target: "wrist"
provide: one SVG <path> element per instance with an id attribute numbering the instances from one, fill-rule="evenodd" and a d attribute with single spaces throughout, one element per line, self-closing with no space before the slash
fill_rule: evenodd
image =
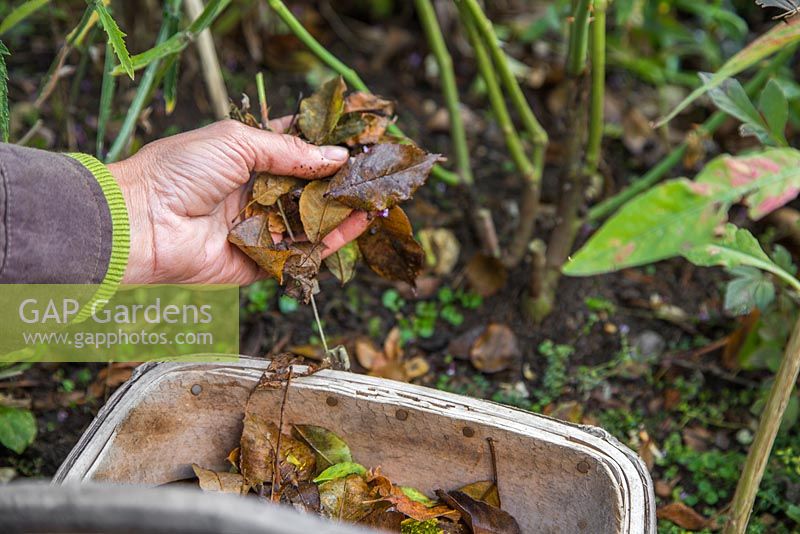
<path id="1" fill-rule="evenodd" d="M 108 164 L 107 167 L 118 183 L 127 208 L 130 230 L 130 249 L 127 265 L 121 281 L 125 284 L 146 284 L 154 282 L 154 266 L 155 262 L 153 244 L 153 228 L 148 206 L 147 184 L 133 162 L 129 159 L 118 162 Z"/>

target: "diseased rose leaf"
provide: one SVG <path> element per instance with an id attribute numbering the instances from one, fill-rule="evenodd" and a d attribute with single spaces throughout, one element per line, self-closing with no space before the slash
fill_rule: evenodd
<path id="1" fill-rule="evenodd" d="M 439 158 L 439 154 L 429 154 L 414 145 L 393 144 L 389 143 L 372 146 L 367 152 L 359 154 L 343 166 L 332 179 L 328 192 L 329 196 L 352 208 L 368 211 L 380 211 L 394 206 L 400 202 L 409 198 L 426 180 L 433 166 Z"/>
<path id="2" fill-rule="evenodd" d="M 246 483 L 251 486 L 266 483 L 271 483 L 275 461 L 274 452 L 277 448 L 278 440 L 278 428 L 274 423 L 267 421 L 257 414 L 245 412 L 244 425 L 240 443 L 240 470 Z M 315 454 L 307 445 L 285 434 L 280 437 L 280 462 L 281 480 L 309 481 L 315 472 Z"/>
<path id="3" fill-rule="evenodd" d="M 241 474 L 225 472 L 217 472 L 200 467 L 196 464 L 192 464 L 193 471 L 197 477 L 201 490 L 212 492 L 231 493 L 243 495 L 249 491 L 249 487 L 245 484 L 243 476 Z"/>
<path id="4" fill-rule="evenodd" d="M 260 268 L 276 279 L 282 284 L 284 267 L 287 261 L 295 252 L 281 248 L 281 246 L 272 244 L 271 237 L 268 226 L 268 218 L 263 213 L 259 213 L 237 224 L 229 233 L 228 240 L 235 245 L 258 264 Z"/>
<path id="5" fill-rule="evenodd" d="M 470 350 L 470 359 L 473 365 L 480 371 L 486 373 L 495 373 L 507 369 L 521 354 L 516 336 L 510 328 L 503 324 L 493 323 L 488 325 L 486 329 L 475 341 Z"/>
<path id="6" fill-rule="evenodd" d="M 392 207 L 387 217 L 378 217 L 374 219 L 368 228 L 357 240 L 359 248 L 366 262 L 375 273 L 386 279 L 404 281 L 414 286 L 416 278 L 421 270 L 424 262 L 425 255 L 420 245 L 414 240 L 410 223 L 402 209 L 398 207 Z"/>
<path id="7" fill-rule="evenodd" d="M 360 92 L 354 92 L 346 97 L 344 109 L 345 113 L 360 112 L 370 112 L 386 116 L 390 116 L 394 114 L 395 107 L 393 102 L 376 95 L 370 93 Z"/>
<path id="8" fill-rule="evenodd" d="M 361 256 L 360 250 L 355 242 L 350 242 L 331 255 L 325 258 L 325 263 L 328 268 L 343 286 L 353 279 L 356 273 L 357 266 Z"/>
<path id="9" fill-rule="evenodd" d="M 306 513 L 319 513 L 320 509 L 320 495 L 318 486 L 314 482 L 302 481 L 296 485 L 290 484 L 282 487 L 281 500 L 290 504 L 297 510 Z"/>
<path id="10" fill-rule="evenodd" d="M 345 477 L 327 481 L 319 485 L 321 510 L 323 516 L 333 519 L 357 522 L 371 513 L 375 507 L 375 503 L 370 502 L 369 496 L 370 490 L 363 477 L 356 474 Z"/>
<path id="11" fill-rule="evenodd" d="M 343 439 L 333 432 L 325 428 L 313 425 L 294 425 L 293 429 L 298 436 L 315 451 L 317 459 L 316 464 L 318 473 L 333 465 L 345 462 L 352 462 L 352 456 L 348 445 Z"/>
<path id="12" fill-rule="evenodd" d="M 299 201 L 299 210 L 300 216 L 306 236 L 312 243 L 318 242 L 340 224 L 353 210 L 334 199 L 325 196 L 329 186 L 329 182 L 321 180 L 311 182 L 304 188 Z"/>
<path id="13" fill-rule="evenodd" d="M 345 113 L 340 119 L 334 130 L 328 138 L 328 143 L 336 145 L 344 143 L 348 139 L 357 136 L 363 132 L 367 126 L 366 122 L 362 117 L 362 113 Z"/>
<path id="14" fill-rule="evenodd" d="M 280 197 L 294 190 L 302 188 L 307 182 L 293 177 L 279 176 L 268 173 L 259 173 L 256 177 L 253 186 L 253 199 L 258 203 L 264 206 L 271 206 L 276 203 Z"/>
<path id="15" fill-rule="evenodd" d="M 284 265 L 284 275 L 288 276 L 286 287 L 287 294 L 307 304 L 310 300 L 312 295 L 319 291 L 317 277 L 321 264 L 321 254 L 324 248 L 321 243 L 315 244 L 303 242 L 291 245 L 292 254 Z"/>
<path id="16" fill-rule="evenodd" d="M 499 508 L 501 507 L 499 493 L 497 486 L 492 480 L 474 482 L 463 487 L 458 490 L 464 493 L 476 500 L 480 500 Z"/>
<path id="17" fill-rule="evenodd" d="M 334 130 L 344 110 L 344 94 L 347 87 L 342 77 L 338 76 L 325 83 L 311 96 L 302 100 L 300 104 L 300 111 L 298 119 L 298 125 L 305 138 L 311 142 L 318 145 L 326 144 L 329 137 Z"/>
<path id="18" fill-rule="evenodd" d="M 452 507 L 432 501 L 424 502 L 411 498 L 405 493 L 401 487 L 394 485 L 390 494 L 381 499 L 392 504 L 396 510 L 418 521 L 425 521 L 441 517 L 449 517 L 457 519 L 457 515 Z"/>
<path id="19" fill-rule="evenodd" d="M 461 491 L 445 492 L 437 489 L 437 496 L 444 502 L 459 512 L 463 521 L 468 525 L 473 533 L 488 534 L 521 534 L 522 532 L 514 517 L 499 508 L 480 500 L 475 499 Z"/>

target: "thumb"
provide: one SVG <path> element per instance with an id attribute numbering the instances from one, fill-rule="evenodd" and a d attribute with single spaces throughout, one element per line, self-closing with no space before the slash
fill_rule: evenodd
<path id="1" fill-rule="evenodd" d="M 250 171 L 262 171 L 280 175 L 311 179 L 329 176 L 337 171 L 349 158 L 349 152 L 346 148 L 337 146 L 317 146 L 306 142 L 295 136 L 275 133 L 257 129 L 232 120 L 218 122 L 223 131 L 222 137 L 230 144 L 246 157 Z"/>

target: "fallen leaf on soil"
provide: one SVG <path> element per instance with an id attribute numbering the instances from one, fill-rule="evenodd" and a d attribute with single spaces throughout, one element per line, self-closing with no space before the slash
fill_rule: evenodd
<path id="1" fill-rule="evenodd" d="M 472 530 L 473 534 L 521 534 L 521 530 L 515 519 L 508 513 L 483 501 L 477 500 L 460 491 L 445 492 L 437 489 L 437 496 L 444 502 L 459 512 L 462 518 Z"/>
<path id="2" fill-rule="evenodd" d="M 237 473 L 221 472 L 217 472 L 200 467 L 196 464 L 192 464 L 193 470 L 198 479 L 200 487 L 205 491 L 226 493 L 245 494 L 249 491 L 249 487 L 245 484 L 243 476 Z"/>
<path id="3" fill-rule="evenodd" d="M 360 365 L 369 371 L 380 368 L 386 365 L 388 361 L 383 351 L 376 346 L 369 338 L 361 337 L 355 340 L 355 352 L 356 358 Z"/>
<path id="4" fill-rule="evenodd" d="M 506 285 L 507 277 L 507 272 L 505 267 L 499 259 L 494 257 L 481 254 L 476 254 L 468 263 L 466 267 L 465 275 L 472 289 L 477 293 L 483 297 L 488 297 L 493 295 L 499 291 Z"/>
<path id="5" fill-rule="evenodd" d="M 342 438 L 330 431 L 322 427 L 311 425 L 294 425 L 293 429 L 300 439 L 306 443 L 316 454 L 316 469 L 320 472 L 333 465 L 345 462 L 352 462 L 352 456 L 349 448 Z"/>
<path id="6" fill-rule="evenodd" d="M 517 338 L 508 326 L 494 323 L 489 325 L 486 329 L 475 341 L 470 350 L 470 359 L 473 365 L 480 371 L 487 373 L 494 373 L 505 370 L 520 354 Z"/>
<path id="7" fill-rule="evenodd" d="M 343 78 L 339 76 L 330 80 L 324 84 L 311 96 L 302 100 L 300 104 L 300 113 L 298 119 L 298 127 L 308 141 L 318 145 L 326 144 L 328 138 L 334 130 L 344 110 L 344 95 L 346 88 Z"/>
<path id="8" fill-rule="evenodd" d="M 551 417 L 565 421 L 568 421 L 576 424 L 581 422 L 583 417 L 583 407 L 581 403 L 574 401 L 567 401 L 556 405 L 548 415 Z"/>
<path id="9" fill-rule="evenodd" d="M 328 190 L 329 183 L 324 180 L 317 180 L 309 183 L 303 190 L 299 202 L 299 211 L 306 237 L 312 242 L 316 243 L 338 226 L 354 210 L 325 195 Z"/>
<path id="10" fill-rule="evenodd" d="M 115 388 L 130 379 L 134 369 L 140 362 L 119 362 L 103 368 L 99 371 L 96 379 L 88 388 L 88 395 L 95 398 L 102 398 L 107 389 Z"/>
<path id="11" fill-rule="evenodd" d="M 325 264 L 331 272 L 339 281 L 341 285 L 345 285 L 354 278 L 361 255 L 358 245 L 354 242 L 351 242 L 324 259 Z"/>
<path id="12" fill-rule="evenodd" d="M 486 325 L 480 325 L 470 329 L 451 340 L 447 348 L 447 353 L 458 359 L 467 360 L 470 358 L 470 351 L 475 342 L 478 338 L 486 329 Z"/>
<path id="13" fill-rule="evenodd" d="M 392 280 L 397 280 L 406 282 L 413 286 L 424 262 L 424 252 L 418 243 L 414 240 L 410 223 L 402 209 L 398 207 L 390 209 L 387 217 L 376 217 L 366 231 L 358 238 L 357 243 L 367 265 L 380 276 Z"/>
<path id="14" fill-rule="evenodd" d="M 418 232 L 419 242 L 426 254 L 426 265 L 436 274 L 442 276 L 450 274 L 454 269 L 459 258 L 460 250 L 460 244 L 453 232 L 445 228 L 426 228 Z"/>
<path id="15" fill-rule="evenodd" d="M 369 371 L 369 375 L 395 380 L 407 382 L 416 378 L 423 376 L 429 372 L 430 367 L 425 357 L 417 356 L 406 360 L 400 342 L 400 329 L 396 327 L 390 331 L 385 340 L 383 350 L 379 349 L 369 338 L 363 337 L 358 338 L 355 343 L 355 354 L 360 365 Z"/>
<path id="16" fill-rule="evenodd" d="M 680 502 L 675 502 L 657 509 L 657 515 L 658 519 L 663 519 L 671 522 L 682 528 L 690 530 L 700 530 L 704 528 L 708 525 L 709 521 L 693 509 Z"/>
<path id="17" fill-rule="evenodd" d="M 278 176 L 267 173 L 261 173 L 256 176 L 253 186 L 253 200 L 264 206 L 271 206 L 276 203 L 280 197 L 296 189 L 301 189 L 306 182 L 297 178 L 284 176 Z"/>
<path id="18" fill-rule="evenodd" d="M 441 156 L 437 154 L 429 154 L 414 145 L 385 143 L 373 146 L 366 152 L 359 154 L 343 166 L 332 178 L 328 195 L 350 207 L 367 211 L 380 211 L 394 206 L 400 202 L 409 198 L 426 180 L 433 166 Z"/>

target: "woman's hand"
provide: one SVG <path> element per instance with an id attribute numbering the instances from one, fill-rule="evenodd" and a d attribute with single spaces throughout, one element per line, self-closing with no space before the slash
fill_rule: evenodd
<path id="1" fill-rule="evenodd" d="M 130 255 L 123 282 L 129 284 L 174 283 L 225 283 L 246 285 L 262 278 L 263 274 L 254 262 L 227 241 L 228 233 L 246 200 L 245 186 L 254 170 L 308 179 L 315 179 L 330 176 L 349 158 L 346 148 L 331 146 L 316 147 L 292 136 L 259 130 L 232 120 L 226 120 L 195 130 L 156 141 L 145 146 L 130 159 L 107 165 L 119 183 L 128 208 L 131 230 Z M 368 226 L 367 213 L 358 211 L 352 213 L 340 226 L 323 239 L 326 246 L 323 256 L 332 253 L 360 235 Z M 272 120 L 272 128 L 282 131 L 289 119 Z"/>

